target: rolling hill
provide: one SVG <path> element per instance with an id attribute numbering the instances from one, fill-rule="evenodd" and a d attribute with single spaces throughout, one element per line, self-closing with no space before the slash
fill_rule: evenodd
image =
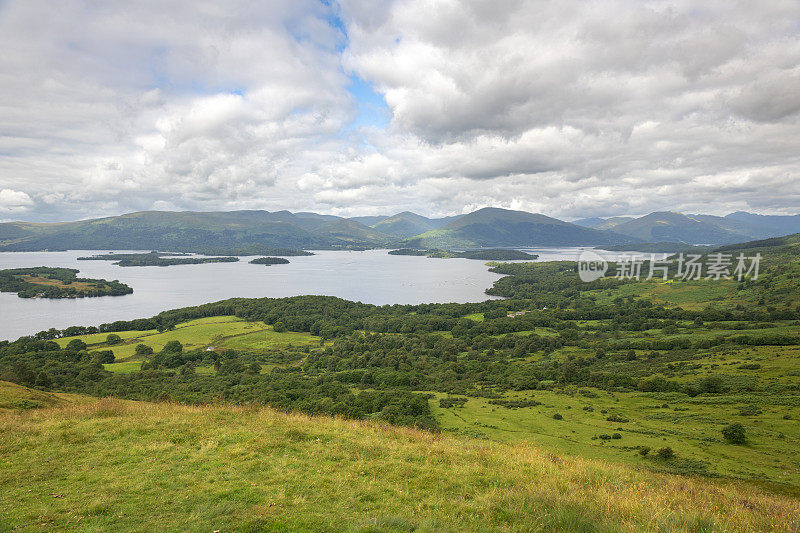
<path id="1" fill-rule="evenodd" d="M 79 249 L 135 249 L 225 254 L 227 249 L 253 250 L 257 247 L 310 249 L 389 246 L 408 238 L 407 245 L 425 248 L 458 248 L 561 245 L 565 246 L 619 244 L 638 241 L 606 231 L 584 228 L 542 215 L 491 208 L 486 208 L 467 215 L 432 219 L 409 212 L 403 212 L 390 217 L 376 217 L 344 218 L 307 212 L 295 213 L 284 211 L 273 212 L 253 210 L 222 212 L 182 212 L 148 211 L 90 220 L 50 224 L 14 222 L 0 224 L 0 251 L 25 251 Z"/>
<path id="2" fill-rule="evenodd" d="M 614 232 L 630 236 L 646 242 L 680 242 L 690 244 L 722 244 L 738 242 L 749 239 L 747 235 L 722 226 L 710 220 L 672 212 L 655 212 L 645 216 L 624 222 L 613 226 Z"/>
<path id="3" fill-rule="evenodd" d="M 645 242 L 661 242 L 721 245 L 779 236 L 800 231 L 800 216 L 765 216 L 739 212 L 722 217 L 707 215 L 687 215 L 669 212 L 656 212 L 639 218 L 621 217 L 584 219 L 571 223 L 540 214 L 496 208 L 485 208 L 468 214 L 441 218 L 429 218 L 407 211 L 390 216 L 342 217 L 306 212 L 248 210 L 221 212 L 184 212 L 148 211 L 74 222 L 54 223 L 0 222 L 0 251 L 26 251 L 80 249 L 128 249 L 237 255 L 239 250 L 268 255 L 268 248 L 295 249 L 322 249 L 378 247 L 401 247 L 453 249 L 524 247 L 535 246 L 621 246 Z"/>
<path id="4" fill-rule="evenodd" d="M 431 219 L 406 211 L 387 218 L 372 226 L 373 228 L 391 236 L 402 239 L 409 238 L 439 228 L 447 221 L 443 219 Z"/>
<path id="5" fill-rule="evenodd" d="M 800 215 L 787 216 L 781 215 L 761 215 L 744 212 L 737 212 L 722 216 L 698 214 L 685 214 L 670 212 L 654 212 L 639 218 L 627 217 L 612 217 L 604 219 L 597 217 L 575 220 L 575 224 L 596 229 L 610 230 L 638 238 L 650 242 L 672 242 L 688 244 L 724 244 L 775 237 L 800 232 Z"/>
<path id="6" fill-rule="evenodd" d="M 495 208 L 484 208 L 451 221 L 440 229 L 432 230 L 407 240 L 405 244 L 412 247 L 427 248 L 513 247 L 538 246 L 568 246 L 621 244 L 639 242 L 639 239 L 600 230 L 583 227 L 539 214 Z"/>

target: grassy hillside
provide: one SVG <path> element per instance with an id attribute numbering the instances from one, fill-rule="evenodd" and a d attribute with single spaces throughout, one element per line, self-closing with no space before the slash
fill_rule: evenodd
<path id="1" fill-rule="evenodd" d="M 672 212 L 655 212 L 645 216 L 614 225 L 613 231 L 645 241 L 652 242 L 681 242 L 691 244 L 719 244 L 740 242 L 749 238 L 747 234 L 736 231 L 723 226 L 708 218 L 694 217 Z"/>
<path id="2" fill-rule="evenodd" d="M 452 248 L 540 246 L 608 245 L 637 242 L 636 239 L 605 231 L 582 227 L 539 214 L 494 208 L 484 208 L 456 219 L 439 229 L 429 231 L 406 241 L 407 246 L 422 248 Z"/>
<path id="3" fill-rule="evenodd" d="M 390 427 L 383 424 L 279 413 L 265 408 L 201 407 L 140 403 L 106 399 L 87 404 L 0 414 L 0 456 L 4 464 L 0 472 L 0 525 L 3 529 L 89 531 L 187 531 L 524 531 L 796 531 L 800 524 L 800 502 L 794 498 L 765 492 L 755 486 L 665 475 L 548 453 L 528 445 L 513 445 Z"/>
<path id="4" fill-rule="evenodd" d="M 412 237 L 440 227 L 438 222 L 416 214 L 406 211 L 387 218 L 372 226 L 373 228 L 396 238 L 403 239 Z"/>

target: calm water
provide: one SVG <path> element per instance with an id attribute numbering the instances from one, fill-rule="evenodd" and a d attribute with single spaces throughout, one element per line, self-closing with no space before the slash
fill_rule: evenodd
<path id="1" fill-rule="evenodd" d="M 281 297 L 312 294 L 337 296 L 349 300 L 375 304 L 409 304 L 439 302 L 478 302 L 491 298 L 484 293 L 500 275 L 489 272 L 483 261 L 460 259 L 434 259 L 406 256 L 389 256 L 386 250 L 352 251 L 318 251 L 315 256 L 289 258 L 291 264 L 270 266 L 248 264 L 249 258 L 241 258 L 240 262 L 160 267 L 118 267 L 107 261 L 77 261 L 76 257 L 104 253 L 104 251 L 72 251 L 62 252 L 0 253 L 0 268 L 43 266 L 78 268 L 80 277 L 116 279 L 133 287 L 134 293 L 126 296 L 55 300 L 41 299 L 22 299 L 11 293 L 0 293 L 0 339 L 13 339 L 53 327 L 60 329 L 73 325 L 96 325 L 113 321 L 149 317 L 165 310 L 212 302 L 234 297 Z M 540 260 L 575 259 L 580 249 L 576 248 L 530 249 L 540 255 Z"/>

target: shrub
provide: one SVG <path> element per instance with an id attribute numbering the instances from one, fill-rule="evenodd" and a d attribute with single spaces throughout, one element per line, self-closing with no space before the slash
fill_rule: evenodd
<path id="1" fill-rule="evenodd" d="M 651 449 L 649 446 L 641 446 L 638 451 L 639 455 L 643 457 L 647 457 Z"/>
<path id="2" fill-rule="evenodd" d="M 739 423 L 733 423 L 726 426 L 722 429 L 722 434 L 726 441 L 732 444 L 744 444 L 746 441 L 746 432 L 744 426 Z"/>
<path id="3" fill-rule="evenodd" d="M 557 413 L 556 412 L 553 416 L 553 419 L 558 420 L 563 420 L 563 416 L 561 414 Z"/>
<path id="4" fill-rule="evenodd" d="M 612 435 L 612 439 L 621 439 L 622 437 L 623 436 L 619 433 L 615 433 Z"/>
<path id="5" fill-rule="evenodd" d="M 606 418 L 606 420 L 611 422 L 626 423 L 630 420 L 626 418 L 619 415 L 613 414 Z"/>
<path id="6" fill-rule="evenodd" d="M 106 336 L 106 344 L 110 345 L 114 345 L 122 343 L 122 339 L 119 335 L 112 333 Z"/>
<path id="7" fill-rule="evenodd" d="M 92 361 L 98 363 L 103 364 L 107 364 L 114 363 L 115 357 L 113 351 L 109 350 L 101 350 L 103 351 L 93 352 L 92 355 Z"/>
<path id="8" fill-rule="evenodd" d="M 166 343 L 162 351 L 163 353 L 168 354 L 178 354 L 183 351 L 183 347 L 181 343 L 177 340 L 173 340 Z"/>
<path id="9" fill-rule="evenodd" d="M 671 459 L 675 456 L 674 452 L 671 447 L 663 447 L 658 450 L 657 453 L 659 457 L 665 460 Z"/>
<path id="10" fill-rule="evenodd" d="M 748 405 L 740 409 L 739 415 L 742 416 L 749 416 L 747 417 L 756 416 L 762 414 L 762 410 L 758 406 L 754 405 Z"/>
<path id="11" fill-rule="evenodd" d="M 148 355 L 152 355 L 154 352 L 153 348 L 144 344 L 138 344 L 135 348 L 135 354 L 141 356 Z"/>
<path id="12" fill-rule="evenodd" d="M 66 345 L 66 350 L 74 352 L 86 350 L 86 343 L 79 339 L 73 339 Z"/>

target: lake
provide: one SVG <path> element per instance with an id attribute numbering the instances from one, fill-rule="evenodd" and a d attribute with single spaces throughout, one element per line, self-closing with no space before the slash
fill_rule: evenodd
<path id="1" fill-rule="evenodd" d="M 288 258 L 291 264 L 268 266 L 247 264 L 252 257 L 242 257 L 238 263 L 217 263 L 160 267 L 119 267 L 108 261 L 77 261 L 77 257 L 107 252 L 74 250 L 63 252 L 0 252 L 0 269 L 39 266 L 77 268 L 81 277 L 118 280 L 131 286 L 135 293 L 123 296 L 74 299 L 23 299 L 12 293 L 0 293 L 0 340 L 13 339 L 53 327 L 60 329 L 73 325 L 97 325 L 114 321 L 151 317 L 165 310 L 208 303 L 234 297 L 281 297 L 312 294 L 336 296 L 349 300 L 375 304 L 461 303 L 482 301 L 493 298 L 483 292 L 502 276 L 490 272 L 483 261 L 463 259 L 434 259 L 423 257 L 388 255 L 387 250 L 351 251 L 318 251 L 312 256 Z M 526 249 L 541 256 L 539 260 L 574 260 L 582 248 Z"/>

